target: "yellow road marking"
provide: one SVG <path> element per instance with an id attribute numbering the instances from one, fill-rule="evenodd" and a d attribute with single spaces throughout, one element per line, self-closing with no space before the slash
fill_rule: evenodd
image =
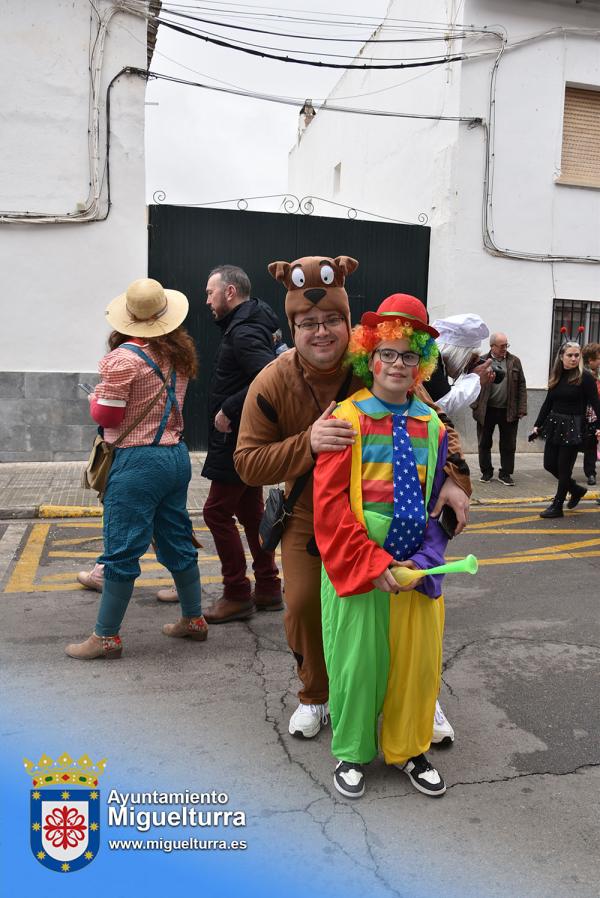
<path id="1" fill-rule="evenodd" d="M 479 558 L 478 562 L 480 566 L 489 565 L 498 565 L 522 563 L 525 564 L 536 562 L 546 562 L 558 560 L 562 560 L 600 556 L 600 550 L 591 551 L 560 553 L 551 556 L 545 555 L 534 556 L 532 555 L 509 556 L 486 559 Z"/>
<path id="2" fill-rule="evenodd" d="M 52 583 L 46 585 L 38 584 L 31 589 L 25 591 L 29 592 L 61 592 L 79 590 L 83 592 L 93 592 L 88 590 L 84 590 L 78 582 L 68 584 Z M 173 582 L 170 577 L 148 579 L 138 578 L 135 583 L 135 588 L 158 587 L 172 586 Z M 201 581 L 202 585 L 218 583 L 222 583 L 222 576 L 202 576 Z M 254 580 L 250 574 L 249 579 Z"/>
<path id="3" fill-rule="evenodd" d="M 56 546 L 63 545 L 67 546 L 70 545 L 76 545 L 104 539 L 103 538 L 101 533 L 100 535 L 75 538 L 57 539 L 53 540 L 52 544 Z"/>
<path id="4" fill-rule="evenodd" d="M 50 524 L 33 524 L 28 540 L 14 569 L 10 579 L 4 591 L 8 593 L 28 592 L 33 590 L 35 576 L 50 527 Z"/>
<path id="5" fill-rule="evenodd" d="M 473 524 L 469 524 L 465 532 L 473 532 L 478 533 L 495 528 L 502 528 L 511 524 L 521 524 L 534 522 L 539 520 L 539 512 L 532 513 L 530 509 L 526 516 L 518 518 L 496 519 L 484 522 L 480 522 Z M 567 520 L 571 519 L 579 514 L 584 514 L 597 513 L 600 509 L 579 509 L 571 513 L 567 516 Z M 527 529 L 520 532 L 526 533 L 534 531 Z"/>
<path id="6" fill-rule="evenodd" d="M 74 529 L 81 529 L 85 528 L 92 529 L 102 529 L 103 525 L 102 522 L 80 521 L 81 522 L 65 521 L 52 521 L 52 527 L 56 527 Z M 194 525 L 194 530 L 208 532 L 208 527 L 204 526 Z"/>
<path id="7" fill-rule="evenodd" d="M 533 522 L 539 520 L 539 513 L 532 515 L 530 512 L 529 516 L 522 518 L 509 518 L 505 520 L 496 520 L 469 525 L 468 531 L 474 532 L 478 532 L 492 528 L 496 528 L 502 525 Z"/>
<path id="8" fill-rule="evenodd" d="M 517 552 L 509 553 L 511 555 L 535 555 L 549 553 L 559 553 L 573 549 L 581 549 L 596 545 L 600 545 L 600 538 L 586 540 L 581 540 L 574 542 L 560 544 L 543 547 L 532 548 L 527 550 L 520 549 Z"/>
<path id="9" fill-rule="evenodd" d="M 75 551 L 71 552 L 64 550 L 48 551 L 48 557 L 61 558 L 88 558 L 97 559 L 99 554 L 98 550 L 94 551 Z M 148 553 L 142 556 L 140 560 L 146 560 L 155 558 L 154 553 Z"/>
<path id="10" fill-rule="evenodd" d="M 495 529 L 497 530 L 490 529 L 483 531 L 477 531 L 478 535 L 490 535 L 533 534 L 553 534 L 562 535 L 567 534 L 571 535 L 584 534 L 598 534 L 598 528 L 586 529 L 569 529 L 565 528 L 561 529 L 549 528 L 528 528 L 525 530 L 507 528 Z"/>

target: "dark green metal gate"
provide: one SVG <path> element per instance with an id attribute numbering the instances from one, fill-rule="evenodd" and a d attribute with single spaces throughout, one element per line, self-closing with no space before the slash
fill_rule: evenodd
<path id="1" fill-rule="evenodd" d="M 428 273 L 430 229 L 426 226 L 376 222 L 298 214 L 271 213 L 162 205 L 150 205 L 149 210 L 149 276 L 158 279 L 164 286 L 184 292 L 190 301 L 190 312 L 185 325 L 197 343 L 200 363 L 200 376 L 189 388 L 184 411 L 188 446 L 195 450 L 205 449 L 207 441 L 207 391 L 220 334 L 205 303 L 205 287 L 209 271 L 221 263 L 240 265 L 250 276 L 253 294 L 270 304 L 278 316 L 287 342 L 292 345 L 284 313 L 285 289 L 268 274 L 267 263 L 277 260 L 291 261 L 302 256 L 321 254 L 329 256 L 348 255 L 359 260 L 359 268 L 346 282 L 353 320 L 357 321 L 364 310 L 376 307 L 383 298 L 393 292 L 411 293 L 426 302 Z"/>

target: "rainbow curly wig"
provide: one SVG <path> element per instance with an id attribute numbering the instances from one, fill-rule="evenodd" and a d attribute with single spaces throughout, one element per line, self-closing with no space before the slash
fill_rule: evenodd
<path id="1" fill-rule="evenodd" d="M 352 329 L 348 350 L 343 363 L 347 366 L 351 366 L 356 375 L 362 379 L 366 386 L 370 388 L 373 383 L 373 376 L 367 365 L 372 353 L 381 342 L 403 339 L 408 340 L 410 350 L 418 353 L 421 357 L 418 367 L 418 373 L 414 383 L 420 383 L 429 379 L 436 368 L 439 352 L 434 339 L 426 332 L 412 329 L 413 327 L 397 319 L 381 322 L 375 327 L 359 325 Z"/>

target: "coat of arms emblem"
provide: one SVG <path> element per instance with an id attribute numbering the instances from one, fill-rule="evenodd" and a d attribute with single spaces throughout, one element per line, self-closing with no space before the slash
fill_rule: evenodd
<path id="1" fill-rule="evenodd" d="M 73 872 L 86 866 L 96 857 L 100 842 L 100 792 L 98 788 L 98 777 L 104 772 L 106 758 L 94 765 L 88 755 L 83 755 L 75 762 L 68 753 L 63 753 L 56 761 L 44 754 L 36 765 L 25 758 L 24 762 L 25 770 L 32 779 L 32 788 L 30 794 L 30 818 L 31 848 L 36 859 L 48 869 L 64 873 Z"/>

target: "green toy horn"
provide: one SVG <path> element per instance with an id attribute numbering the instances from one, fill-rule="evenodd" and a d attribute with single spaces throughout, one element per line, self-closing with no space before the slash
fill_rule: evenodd
<path id="1" fill-rule="evenodd" d="M 399 585 L 404 586 L 416 579 L 429 575 L 452 573 L 464 573 L 475 574 L 478 569 L 478 560 L 472 553 L 464 558 L 449 562 L 433 568 L 422 570 L 412 570 L 408 568 L 400 567 L 393 567 L 391 572 Z"/>

